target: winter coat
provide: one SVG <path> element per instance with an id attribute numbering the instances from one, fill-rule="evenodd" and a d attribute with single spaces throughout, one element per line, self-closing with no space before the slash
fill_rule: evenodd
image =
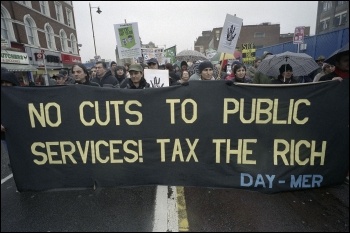
<path id="1" fill-rule="evenodd" d="M 96 77 L 94 77 L 91 81 L 96 83 L 100 85 L 102 88 L 104 84 L 108 84 L 114 86 L 119 87 L 119 83 L 116 77 L 113 76 L 110 70 L 108 70 L 102 78 Z"/>
<path id="2" fill-rule="evenodd" d="M 139 87 L 136 87 L 133 83 L 131 79 L 125 79 L 126 85 L 125 89 L 143 89 L 150 88 L 150 84 L 146 82 L 146 80 L 144 78 L 143 76 L 140 82 Z"/>

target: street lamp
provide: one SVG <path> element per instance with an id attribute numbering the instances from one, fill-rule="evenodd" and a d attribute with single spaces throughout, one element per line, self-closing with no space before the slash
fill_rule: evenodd
<path id="1" fill-rule="evenodd" d="M 95 59 L 97 59 L 96 45 L 95 42 L 94 30 L 92 17 L 91 8 L 97 8 L 97 11 L 95 11 L 99 14 L 102 12 L 99 7 L 91 7 L 91 5 L 89 1 L 90 13 L 91 21 L 93 36 L 94 43 L 95 55 Z"/>

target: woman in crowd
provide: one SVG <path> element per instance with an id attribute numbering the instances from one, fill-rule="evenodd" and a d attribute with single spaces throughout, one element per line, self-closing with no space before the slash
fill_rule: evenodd
<path id="1" fill-rule="evenodd" d="M 250 77 L 246 76 L 246 68 L 243 64 L 239 63 L 239 64 L 234 65 L 233 71 L 234 75 L 234 78 L 232 80 L 233 82 L 246 83 L 253 83 L 252 79 Z"/>
<path id="2" fill-rule="evenodd" d="M 181 85 L 188 82 L 190 77 L 189 74 L 190 73 L 186 70 L 182 71 L 180 75 L 180 79 L 176 81 L 178 82 L 175 83 L 175 85 Z"/>
<path id="3" fill-rule="evenodd" d="M 116 76 L 115 76 L 120 84 L 126 79 L 126 68 L 123 66 L 117 66 L 116 69 Z M 121 85 L 120 88 L 125 88 L 125 86 L 122 87 Z"/>

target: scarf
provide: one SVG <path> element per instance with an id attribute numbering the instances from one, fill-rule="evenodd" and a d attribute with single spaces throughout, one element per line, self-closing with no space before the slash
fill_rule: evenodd
<path id="1" fill-rule="evenodd" d="M 340 77 L 344 79 L 345 78 L 349 78 L 349 71 L 344 71 L 340 70 L 337 66 L 334 71 L 335 74 Z"/>

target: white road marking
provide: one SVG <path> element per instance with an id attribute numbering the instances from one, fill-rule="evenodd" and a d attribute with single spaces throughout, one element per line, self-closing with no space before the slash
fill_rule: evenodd
<path id="1" fill-rule="evenodd" d="M 177 204 L 176 186 L 157 186 L 157 189 L 155 201 L 155 208 L 154 217 L 153 228 L 152 232 L 178 232 L 179 229 L 178 224 L 178 217 Z M 169 194 L 169 199 L 168 197 Z"/>
<path id="2" fill-rule="evenodd" d="M 13 175 L 12 173 L 3 179 L 1 179 L 1 184 L 2 184 L 14 176 Z"/>

